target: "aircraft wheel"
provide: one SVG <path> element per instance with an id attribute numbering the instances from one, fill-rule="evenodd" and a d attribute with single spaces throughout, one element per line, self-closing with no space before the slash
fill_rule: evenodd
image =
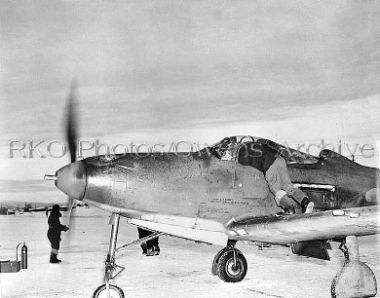
<path id="1" fill-rule="evenodd" d="M 220 257 L 228 250 L 232 248 L 226 247 L 222 249 L 215 255 L 215 256 L 212 263 L 212 271 L 211 269 L 212 275 L 218 275 L 218 264 Z M 236 252 L 237 252 L 241 254 L 243 253 L 238 249 L 235 248 Z"/>
<path id="2" fill-rule="evenodd" d="M 248 268 L 247 262 L 244 256 L 241 252 L 236 250 L 236 267 L 234 260 L 234 254 L 233 250 L 228 250 L 222 254 L 219 259 L 217 269 L 217 273 L 220 279 L 226 282 L 239 282 L 245 278 Z"/>
<path id="3" fill-rule="evenodd" d="M 111 285 L 110 283 L 109 288 L 109 297 L 114 298 L 125 298 L 123 290 L 119 287 L 115 285 Z M 107 298 L 108 296 L 108 295 L 105 284 L 104 284 L 100 286 L 94 291 L 93 298 Z"/>
<path id="4" fill-rule="evenodd" d="M 222 249 L 215 255 L 215 256 L 212 263 L 212 267 L 211 269 L 212 275 L 218 275 L 217 268 L 218 268 L 218 264 L 220 257 L 229 249 L 226 247 Z"/>

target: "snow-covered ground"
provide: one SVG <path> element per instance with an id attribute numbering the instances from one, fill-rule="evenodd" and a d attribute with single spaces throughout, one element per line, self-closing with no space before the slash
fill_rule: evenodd
<path id="1" fill-rule="evenodd" d="M 157 257 L 149 257 L 143 256 L 138 246 L 129 247 L 118 256 L 117 263 L 127 268 L 114 282 L 124 290 L 126 297 L 287 297 L 304 297 L 323 298 L 330 297 L 330 283 L 344 259 L 342 255 L 337 249 L 337 245 L 333 244 L 334 251 L 329 251 L 333 261 L 329 262 L 306 259 L 292 255 L 287 247 L 269 247 L 260 252 L 255 245 L 237 244 L 248 260 L 248 274 L 242 282 L 234 284 L 224 283 L 218 277 L 211 275 L 211 261 L 221 247 L 195 243 L 171 237 L 160 237 L 161 255 Z M 62 246 L 59 257 L 64 261 L 60 264 L 49 264 L 49 243 L 46 237 L 47 227 L 47 219 L 44 213 L 10 216 L 0 216 L 0 260 L 15 259 L 15 248 L 18 242 L 25 240 L 29 250 L 29 268 L 16 273 L 0 274 L 1 290 L 1 297 L 91 297 L 92 293 L 103 281 L 104 261 L 108 246 L 110 228 L 108 224 L 109 218 L 106 214 L 97 213 L 97 216 L 74 217 L 69 233 L 63 233 Z M 361 257 L 374 271 L 378 281 L 380 281 L 379 237 L 372 236 L 361 238 Z M 119 232 L 119 245 L 136 239 L 137 231 L 122 220 Z M 95 214 L 90 210 L 81 210 L 79 213 Z M 66 219 L 62 218 L 63 224 Z"/>

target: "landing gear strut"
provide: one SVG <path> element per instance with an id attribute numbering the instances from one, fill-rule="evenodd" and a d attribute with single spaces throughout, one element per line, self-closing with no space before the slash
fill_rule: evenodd
<path id="1" fill-rule="evenodd" d="M 95 290 L 93 296 L 95 298 L 100 298 L 104 297 L 109 298 L 125 298 L 123 290 L 119 287 L 109 283 L 114 279 L 122 272 L 125 268 L 116 264 L 115 261 L 115 254 L 121 250 L 133 245 L 139 244 L 150 240 L 158 237 L 163 235 L 165 233 L 155 232 L 147 236 L 123 245 L 117 248 L 116 248 L 119 225 L 120 219 L 120 215 L 116 213 L 113 213 L 110 220 L 109 224 L 112 225 L 111 230 L 110 241 L 107 255 L 105 263 L 104 283 Z"/>
<path id="2" fill-rule="evenodd" d="M 111 231 L 110 242 L 108 252 L 105 263 L 105 268 L 104 281 L 105 283 L 96 289 L 93 295 L 94 298 L 107 297 L 107 298 L 114 297 L 124 298 L 125 297 L 122 289 L 114 285 L 110 284 L 110 281 L 117 277 L 125 268 L 116 264 L 115 261 L 115 257 L 117 238 L 119 226 L 120 218 L 120 214 L 113 213 L 110 220 L 110 224 L 112 225 Z"/>
<path id="3" fill-rule="evenodd" d="M 374 297 L 377 292 L 377 285 L 374 273 L 368 266 L 360 261 L 359 254 L 359 246 L 357 236 L 347 236 L 345 241 L 343 241 L 339 248 L 344 253 L 345 259 L 344 265 L 334 278 L 331 287 L 331 294 L 332 298 L 354 298 Z"/>
<path id="4" fill-rule="evenodd" d="M 241 251 L 236 248 L 235 249 L 236 241 L 229 240 L 226 247 L 221 250 L 217 254 L 214 258 L 212 266 L 212 274 L 218 275 L 220 279 L 226 282 L 239 282 L 244 279 L 248 269 L 247 262 L 244 256 Z"/>

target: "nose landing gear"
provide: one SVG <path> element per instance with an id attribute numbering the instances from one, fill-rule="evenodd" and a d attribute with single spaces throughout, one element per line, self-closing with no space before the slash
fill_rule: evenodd
<path id="1" fill-rule="evenodd" d="M 120 297 L 124 298 L 125 297 L 122 289 L 115 285 L 109 284 L 109 286 L 108 290 L 106 284 L 104 284 L 100 286 L 95 290 L 93 297 L 100 298 L 116 298 Z"/>
<path id="2" fill-rule="evenodd" d="M 159 232 L 155 232 L 147 236 L 123 245 L 117 248 L 116 248 L 119 225 L 120 219 L 120 215 L 116 213 L 113 213 L 110 220 L 111 228 L 111 233 L 109 246 L 105 264 L 104 283 L 95 290 L 93 294 L 93 298 L 104 298 L 102 297 L 111 298 L 125 298 L 124 293 L 122 289 L 114 284 L 109 283 L 125 270 L 125 268 L 116 264 L 115 259 L 115 254 L 121 250 L 126 248 L 132 245 L 137 245 L 156 238 L 166 234 Z"/>
<path id="3" fill-rule="evenodd" d="M 111 298 L 125 298 L 123 290 L 115 285 L 110 284 L 110 281 L 117 277 L 125 268 L 116 264 L 115 261 L 115 257 L 117 238 L 119 226 L 120 218 L 120 214 L 113 213 L 110 220 L 111 226 L 112 224 L 110 241 L 109 248 L 105 264 L 104 284 L 98 287 L 95 291 L 93 295 L 94 298 L 99 298 L 104 297 Z"/>

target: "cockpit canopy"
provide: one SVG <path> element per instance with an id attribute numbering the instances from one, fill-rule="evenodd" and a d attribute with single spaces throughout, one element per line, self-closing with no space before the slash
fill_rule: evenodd
<path id="1" fill-rule="evenodd" d="M 212 146 L 208 147 L 209 152 L 216 157 L 222 160 L 237 160 L 240 151 L 243 147 L 248 148 L 255 148 L 255 145 L 263 145 L 267 146 L 276 151 L 285 159 L 288 164 L 313 164 L 318 162 L 318 158 L 283 145 L 279 144 L 268 139 L 244 135 L 234 136 L 226 137 Z M 253 153 L 256 149 L 251 149 Z"/>

